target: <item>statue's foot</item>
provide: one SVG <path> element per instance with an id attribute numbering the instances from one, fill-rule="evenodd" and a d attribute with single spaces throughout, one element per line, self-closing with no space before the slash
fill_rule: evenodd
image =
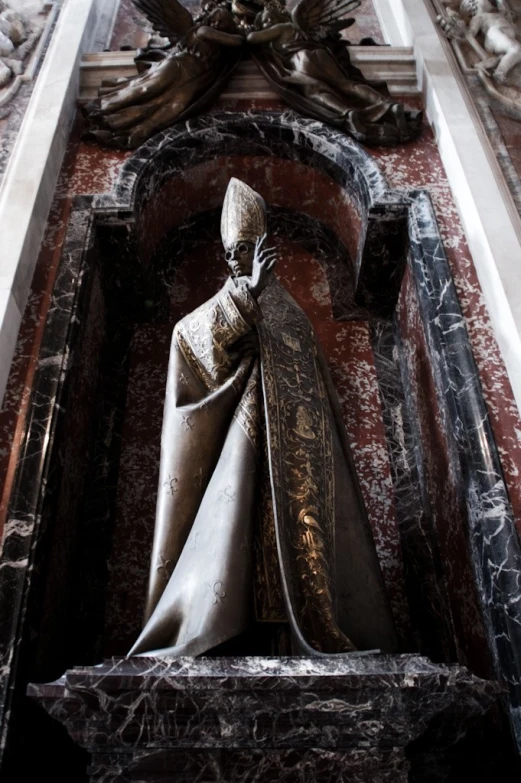
<path id="1" fill-rule="evenodd" d="M 410 130 L 405 113 L 404 106 L 400 103 L 396 103 L 391 107 L 391 111 L 395 121 L 396 126 L 400 134 L 406 136 L 410 134 Z"/>

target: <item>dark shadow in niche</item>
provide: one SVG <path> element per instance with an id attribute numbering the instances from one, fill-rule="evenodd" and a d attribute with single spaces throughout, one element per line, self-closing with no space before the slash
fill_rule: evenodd
<path id="1" fill-rule="evenodd" d="M 367 312 L 356 305 L 354 298 L 354 266 L 349 251 L 332 229 L 320 221 L 295 210 L 270 205 L 267 210 L 271 237 L 283 237 L 313 256 L 324 269 L 328 279 L 333 317 L 338 320 L 362 320 L 367 318 Z M 173 231 L 162 241 L 149 266 L 145 294 L 148 317 L 155 321 L 168 320 L 171 296 L 175 294 L 175 270 L 197 244 L 214 242 L 216 255 L 222 258 L 223 252 L 220 237 L 220 208 L 199 214 Z M 221 265 L 221 280 L 226 270 L 223 261 Z"/>

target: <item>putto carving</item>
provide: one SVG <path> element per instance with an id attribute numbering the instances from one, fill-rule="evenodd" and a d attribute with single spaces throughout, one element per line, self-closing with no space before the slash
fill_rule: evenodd
<path id="1" fill-rule="evenodd" d="M 252 46 L 252 53 L 261 70 L 277 92 L 292 106 L 303 113 L 341 128 L 363 143 L 391 145 L 406 141 L 418 135 L 421 124 L 421 112 L 407 111 L 404 106 L 391 98 L 385 85 L 371 83 L 351 64 L 348 47 L 339 33 L 353 24 L 355 20 L 344 15 L 361 5 L 359 0 L 300 0 L 291 13 L 277 1 L 270 0 L 255 20 L 255 30 L 248 34 L 247 40 Z"/>
<path id="2" fill-rule="evenodd" d="M 0 0 L 0 107 L 11 98 L 15 91 L 5 92 L 16 78 L 21 76 L 24 71 L 24 64 L 32 51 L 41 35 L 46 16 L 43 12 L 44 3 L 40 0 Z"/>
<path id="3" fill-rule="evenodd" d="M 435 4 L 440 11 L 437 20 L 446 37 L 451 41 L 463 71 L 477 73 L 488 94 L 508 109 L 521 116 L 521 72 L 515 67 L 521 64 L 521 43 L 518 37 L 521 31 L 515 15 L 505 0 L 462 0 L 455 2 L 444 0 L 435 0 Z"/>
<path id="4" fill-rule="evenodd" d="M 175 122 L 189 118 L 203 109 L 221 90 L 227 78 L 239 60 L 243 39 L 238 33 L 232 14 L 226 7 L 209 1 L 204 3 L 200 14 L 194 18 L 189 11 L 176 0 L 134 0 L 136 6 L 145 13 L 158 33 L 170 41 L 168 48 L 156 48 L 140 53 L 136 59 L 139 75 L 135 77 L 105 81 L 99 91 L 99 98 L 85 107 L 89 130 L 88 135 L 108 145 L 123 148 L 136 148 L 153 134 L 168 127 Z"/>
<path id="5" fill-rule="evenodd" d="M 340 128 L 364 144 L 393 145 L 415 138 L 421 130 L 422 112 L 409 110 L 391 97 L 385 83 L 370 82 L 351 63 L 348 43 L 340 34 L 353 24 L 355 19 L 345 16 L 360 5 L 360 0 L 300 0 L 291 13 L 277 0 L 204 0 L 200 13 L 195 17 L 177 0 L 132 0 L 138 9 L 144 12 L 158 34 L 170 41 L 166 47 L 148 47 L 135 58 L 139 76 L 103 82 L 96 99 L 83 109 L 88 123 L 87 136 L 108 145 L 134 149 L 155 133 L 199 113 L 217 97 L 243 54 L 251 54 L 274 89 L 286 102 L 303 113 Z"/>

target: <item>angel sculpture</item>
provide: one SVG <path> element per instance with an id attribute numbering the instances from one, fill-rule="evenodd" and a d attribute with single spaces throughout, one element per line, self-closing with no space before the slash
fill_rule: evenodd
<path id="1" fill-rule="evenodd" d="M 392 100 L 385 84 L 368 82 L 351 63 L 347 47 L 339 34 L 353 23 L 355 19 L 344 19 L 344 15 L 360 5 L 359 0 L 300 0 L 291 14 L 276 0 L 266 2 L 263 12 L 256 19 L 256 30 L 248 34 L 247 41 L 256 48 L 254 56 L 261 69 L 276 91 L 291 105 L 307 114 L 341 128 L 364 144 L 391 145 L 407 141 L 417 136 L 421 130 L 422 113 L 418 111 L 407 111 L 402 104 Z"/>
<path id="2" fill-rule="evenodd" d="M 258 65 L 277 93 L 296 109 L 340 128 L 366 144 L 391 145 L 411 140 L 421 131 L 422 112 L 408 110 L 392 99 L 384 83 L 370 82 L 351 64 L 347 43 L 339 34 L 355 22 L 344 15 L 360 5 L 361 0 L 301 0 L 291 13 L 277 0 L 204 0 L 201 14 L 194 18 L 177 0 L 132 0 L 147 16 L 157 32 L 171 41 L 171 48 L 144 51 L 135 60 L 140 76 L 103 83 L 97 99 L 86 106 L 84 112 L 88 121 L 88 136 L 119 148 L 135 148 L 156 132 L 198 113 L 218 95 L 241 56 L 243 43 L 247 42 Z"/>
<path id="3" fill-rule="evenodd" d="M 151 56 L 141 56 L 136 64 L 144 72 L 136 77 L 103 82 L 97 99 L 86 105 L 84 113 L 88 121 L 87 137 L 96 139 L 107 145 L 127 149 L 135 149 L 152 135 L 179 121 L 187 119 L 200 111 L 218 94 L 240 58 L 240 52 L 244 39 L 237 31 L 233 17 L 228 9 L 210 1 L 203 5 L 201 14 L 195 17 L 176 0 L 134 0 L 134 4 L 145 13 L 161 36 L 168 38 L 172 45 L 171 49 L 155 51 Z"/>

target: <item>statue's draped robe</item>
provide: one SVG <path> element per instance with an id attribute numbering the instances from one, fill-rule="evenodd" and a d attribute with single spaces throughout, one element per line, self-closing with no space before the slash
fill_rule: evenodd
<path id="1" fill-rule="evenodd" d="M 391 97 L 385 84 L 381 82 L 370 82 L 351 64 L 348 49 L 342 42 L 322 42 L 307 39 L 295 30 L 293 41 L 276 41 L 253 49 L 253 55 L 262 72 L 280 95 L 292 106 L 298 110 L 339 127 L 351 134 L 363 144 L 394 144 L 417 137 L 421 129 L 422 112 L 404 110 L 403 123 L 399 126 L 392 108 L 397 106 L 397 101 Z"/>
<path id="2" fill-rule="evenodd" d="M 176 325 L 172 341 L 163 424 L 158 501 L 145 627 L 130 654 L 171 655 L 198 655 L 241 633 L 251 621 L 254 607 L 258 621 L 288 619 L 297 652 L 338 652 L 334 636 L 339 626 L 360 649 L 394 649 L 393 625 L 335 394 L 312 327 L 303 311 L 275 279 L 264 291 L 257 305 L 243 281 L 229 279 L 219 293 Z M 259 335 L 260 357 L 239 354 L 233 343 L 256 329 Z"/>

